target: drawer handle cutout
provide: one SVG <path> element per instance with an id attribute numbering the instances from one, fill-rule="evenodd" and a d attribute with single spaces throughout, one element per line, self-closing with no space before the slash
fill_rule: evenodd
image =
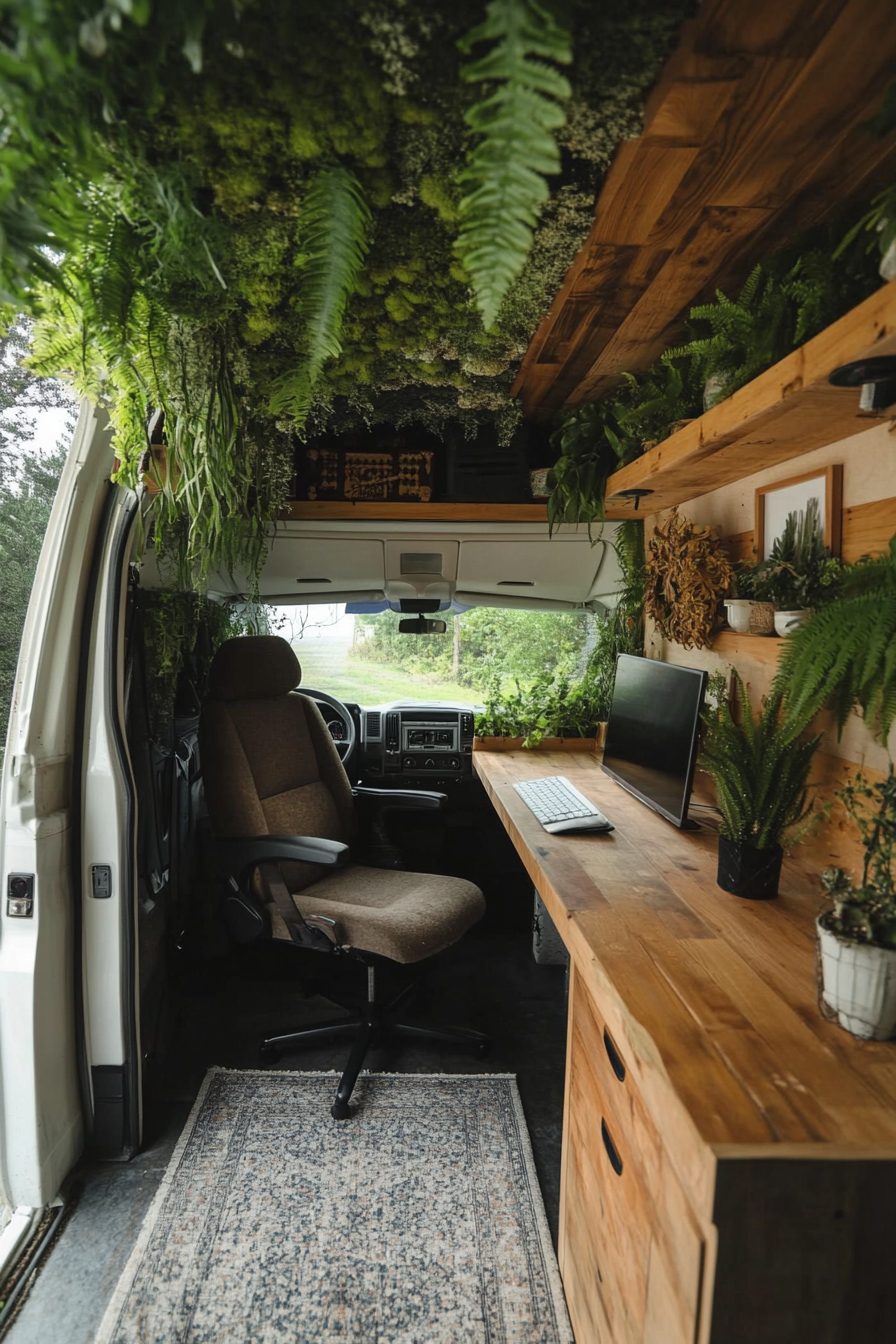
<path id="1" fill-rule="evenodd" d="M 625 1066 L 606 1028 L 603 1030 L 603 1039 L 607 1055 L 613 1071 L 620 1082 L 624 1081 L 626 1073 Z"/>
<path id="2" fill-rule="evenodd" d="M 621 1176 L 623 1171 L 623 1162 L 617 1151 L 611 1138 L 605 1121 L 602 1118 L 601 1125 L 601 1132 L 603 1141 L 611 1165 L 618 1176 Z"/>

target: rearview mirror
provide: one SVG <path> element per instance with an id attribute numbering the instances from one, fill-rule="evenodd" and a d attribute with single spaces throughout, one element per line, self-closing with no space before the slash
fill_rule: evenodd
<path id="1" fill-rule="evenodd" d="M 411 619 L 399 620 L 399 633 L 406 634 L 446 634 L 447 624 L 444 620 L 431 620 L 421 616 Z"/>

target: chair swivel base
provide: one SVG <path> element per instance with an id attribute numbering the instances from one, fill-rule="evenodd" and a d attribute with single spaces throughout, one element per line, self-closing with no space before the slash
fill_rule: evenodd
<path id="1" fill-rule="evenodd" d="M 349 1102 L 368 1050 L 389 1036 L 457 1045 L 467 1048 L 476 1058 L 485 1058 L 490 1048 L 489 1038 L 482 1033 L 458 1027 L 439 1027 L 399 1022 L 389 1019 L 411 990 L 405 988 L 387 1005 L 379 1005 L 373 992 L 373 967 L 368 967 L 369 986 L 368 1001 L 363 1011 L 358 1015 L 327 1022 L 295 1032 L 266 1038 L 260 1048 L 261 1060 L 266 1063 L 276 1063 L 282 1051 L 345 1037 L 352 1037 L 353 1041 L 348 1060 L 340 1080 L 331 1113 L 335 1120 L 348 1120 L 352 1114 Z"/>

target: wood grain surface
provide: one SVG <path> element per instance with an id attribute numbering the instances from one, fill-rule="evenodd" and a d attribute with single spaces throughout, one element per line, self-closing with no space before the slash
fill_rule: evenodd
<path id="1" fill-rule="evenodd" d="M 686 25 L 647 105 L 642 136 L 621 144 L 598 198 L 592 230 L 532 340 L 513 389 L 528 415 L 543 416 L 602 396 L 623 370 L 640 371 L 682 336 L 688 308 L 720 287 L 732 292 L 754 264 L 852 198 L 865 199 L 892 179 L 896 161 L 893 139 L 876 140 L 863 127 L 879 108 L 896 56 L 896 33 L 890 0 L 709 0 Z"/>
<path id="2" fill-rule="evenodd" d="M 532 757 L 521 753 L 476 754 L 473 764 L 573 957 L 579 974 L 592 983 L 614 1040 L 631 1068 L 653 1124 L 662 1129 L 680 1180 L 696 1199 L 710 1197 L 712 1150 L 776 1153 L 796 1151 L 896 1159 L 896 1043 L 860 1042 L 822 1017 L 817 1001 L 814 921 L 822 905 L 816 872 L 798 859 L 786 859 L 778 900 L 753 903 L 722 892 L 716 885 L 716 838 L 712 831 L 680 832 L 623 791 L 588 757 Z M 512 788 L 513 781 L 561 772 L 606 812 L 617 828 L 607 835 L 559 838 L 547 835 Z"/>

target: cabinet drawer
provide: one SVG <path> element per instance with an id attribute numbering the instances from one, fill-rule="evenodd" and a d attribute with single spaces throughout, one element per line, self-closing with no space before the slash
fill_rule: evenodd
<path id="1" fill-rule="evenodd" d="M 696 1333 L 703 1258 L 703 1239 L 698 1224 L 664 1154 L 661 1139 L 632 1080 L 607 1049 L 601 1019 L 581 981 L 574 974 L 571 988 L 561 1245 L 561 1265 L 578 1344 L 692 1344 Z"/>

